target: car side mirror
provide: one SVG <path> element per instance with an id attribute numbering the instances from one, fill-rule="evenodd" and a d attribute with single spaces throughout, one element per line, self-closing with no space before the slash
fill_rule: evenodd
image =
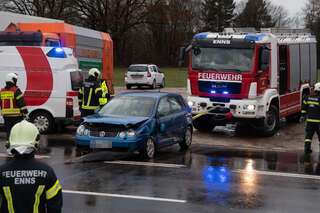
<path id="1" fill-rule="evenodd" d="M 166 131 L 166 128 L 165 124 L 161 123 L 160 126 L 160 132 L 162 132 L 162 133 Z"/>

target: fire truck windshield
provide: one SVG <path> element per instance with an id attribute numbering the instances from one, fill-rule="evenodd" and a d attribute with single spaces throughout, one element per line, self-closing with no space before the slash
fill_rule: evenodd
<path id="1" fill-rule="evenodd" d="M 221 48 L 201 48 L 197 50 L 196 54 L 192 53 L 192 69 L 197 70 L 218 71 L 251 72 L 254 60 L 254 49 L 243 49 Z"/>

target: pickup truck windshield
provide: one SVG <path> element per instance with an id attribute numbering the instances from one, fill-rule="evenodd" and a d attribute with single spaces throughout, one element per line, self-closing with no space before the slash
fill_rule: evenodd
<path id="1" fill-rule="evenodd" d="M 241 49 L 219 48 L 200 48 L 200 51 L 197 51 L 197 54 L 192 53 L 192 69 L 196 70 L 219 71 L 224 71 L 245 72 L 250 72 L 252 68 L 254 60 L 254 49 Z"/>

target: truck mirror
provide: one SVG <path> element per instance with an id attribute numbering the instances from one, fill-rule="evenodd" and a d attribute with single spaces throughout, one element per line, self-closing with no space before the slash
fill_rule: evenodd
<path id="1" fill-rule="evenodd" d="M 180 47 L 179 58 L 179 67 L 183 67 L 184 65 L 185 50 L 185 47 Z"/>
<path id="2" fill-rule="evenodd" d="M 258 69 L 264 71 L 268 71 L 269 69 L 269 54 L 270 52 L 268 48 L 264 47 L 259 47 L 259 65 Z"/>

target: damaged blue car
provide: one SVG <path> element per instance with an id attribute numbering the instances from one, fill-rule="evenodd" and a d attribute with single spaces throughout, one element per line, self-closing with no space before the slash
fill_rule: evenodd
<path id="1" fill-rule="evenodd" d="M 153 158 L 157 150 L 160 148 L 178 143 L 182 149 L 188 149 L 192 142 L 192 135 L 193 131 L 191 110 L 181 95 L 172 93 L 152 92 L 133 92 L 120 94 L 116 96 L 95 114 L 90 116 L 84 117 L 83 121 L 77 129 L 75 142 L 78 149 L 86 149 L 90 150 L 97 149 L 106 149 L 118 151 L 134 152 L 138 152 L 146 158 Z"/>

